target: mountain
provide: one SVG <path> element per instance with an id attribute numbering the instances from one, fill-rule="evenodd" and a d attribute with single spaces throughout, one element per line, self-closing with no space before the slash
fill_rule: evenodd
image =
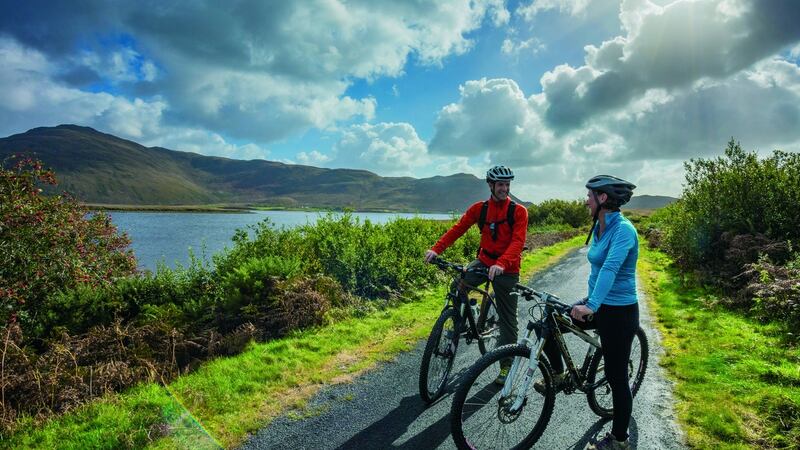
<path id="1" fill-rule="evenodd" d="M 365 170 L 329 169 L 261 160 L 248 161 L 206 156 L 156 147 L 149 147 L 86 127 L 71 125 L 61 125 L 56 127 L 42 127 L 0 139 L 0 160 L 17 153 L 33 154 L 56 172 L 59 183 L 57 191 L 66 190 L 85 203 L 96 204 L 159 205 L 193 205 L 210 204 L 263 205 L 283 207 L 351 208 L 358 210 L 377 210 L 431 212 L 463 211 L 471 203 L 488 197 L 486 182 L 468 173 L 420 179 L 408 177 L 382 177 Z"/>
<path id="2" fill-rule="evenodd" d="M 676 198 L 667 196 L 639 195 L 634 195 L 629 202 L 624 207 L 624 209 L 656 209 L 670 204 L 677 200 Z"/>

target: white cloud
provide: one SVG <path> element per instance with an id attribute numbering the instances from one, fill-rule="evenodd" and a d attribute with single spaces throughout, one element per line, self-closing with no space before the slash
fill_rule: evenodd
<path id="1" fill-rule="evenodd" d="M 338 167 L 361 168 L 372 170 L 384 175 L 414 175 L 416 170 L 430 164 L 426 143 L 420 139 L 413 127 L 407 123 L 379 123 L 374 125 L 365 123 L 365 124 L 354 125 L 343 131 L 341 139 L 335 144 L 334 149 L 336 156 L 332 164 Z"/>
<path id="2" fill-rule="evenodd" d="M 566 193 L 596 173 L 612 173 L 640 185 L 640 193 L 678 196 L 681 191 L 683 161 L 693 158 L 708 158 L 721 154 L 731 136 L 741 142 L 745 149 L 769 153 L 774 149 L 800 151 L 800 66 L 788 61 L 773 57 L 724 80 L 706 79 L 680 90 L 653 89 L 614 113 L 591 117 L 580 127 L 558 134 L 552 133 L 544 122 L 544 93 L 526 97 L 514 81 L 503 79 L 469 81 L 461 89 L 461 98 L 440 111 L 435 134 L 430 146 L 436 154 L 456 155 L 474 161 L 482 160 L 511 165 L 520 174 L 515 181 L 515 190 L 527 199 L 569 198 Z M 581 76 L 570 66 L 561 66 L 552 72 L 556 84 L 560 73 L 569 73 L 571 81 Z"/>
<path id="3" fill-rule="evenodd" d="M 317 166 L 323 165 L 328 162 L 333 158 L 320 152 L 316 150 L 309 152 L 298 152 L 296 159 L 299 164 Z"/>
<path id="4" fill-rule="evenodd" d="M 517 55 L 524 52 L 535 54 L 544 49 L 545 49 L 545 45 L 535 37 L 525 40 L 518 40 L 516 41 L 510 38 L 506 38 L 502 43 L 501 50 L 504 54 Z"/>
<path id="5" fill-rule="evenodd" d="M 537 110 L 538 101 L 535 96 L 527 99 L 515 81 L 508 79 L 485 79 L 469 81 L 460 87 L 461 97 L 458 103 L 447 105 L 439 112 L 435 125 L 435 134 L 430 145 L 431 151 L 436 154 L 446 154 L 472 157 L 487 153 L 495 160 L 506 161 L 507 164 L 537 164 L 540 160 L 550 157 L 552 150 L 550 143 L 552 135 L 543 125 Z"/>
<path id="6" fill-rule="evenodd" d="M 424 2 L 313 0 L 302 2 L 253 2 L 249 3 L 201 1 L 176 6 L 157 2 L 88 1 L 82 8 L 32 1 L 10 14 L 0 15 L 2 29 L 25 49 L 35 50 L 56 65 L 56 72 L 72 89 L 106 83 L 118 87 L 112 95 L 133 98 L 158 92 L 169 107 L 170 122 L 191 128 L 204 127 L 231 137 L 265 142 L 281 139 L 309 128 L 329 128 L 342 121 L 373 118 L 376 104 L 374 97 L 356 98 L 344 94 L 353 80 L 401 76 L 408 62 L 438 66 L 446 57 L 469 52 L 474 42 L 466 35 L 481 26 L 486 18 L 499 27 L 510 19 L 503 0 L 455 0 Z M 16 102 L 29 101 L 20 95 Z M 42 125 L 38 120 L 28 126 Z"/>
<path id="7" fill-rule="evenodd" d="M 627 35 L 608 40 L 598 47 L 591 45 L 586 47 L 586 64 L 578 68 L 559 66 L 542 76 L 541 81 L 548 105 L 545 117 L 550 126 L 561 131 L 578 127 L 591 117 L 624 107 L 651 89 L 686 89 L 696 81 L 708 78 L 722 80 L 775 53 L 787 45 L 800 39 L 800 3 L 792 1 L 759 2 L 754 0 L 698 1 L 678 0 L 662 8 L 646 0 L 626 0 L 622 5 L 620 18 Z"/>
<path id="8" fill-rule="evenodd" d="M 561 13 L 575 16 L 583 13 L 589 4 L 591 0 L 532 0 L 529 4 L 521 6 L 517 9 L 516 13 L 527 21 L 532 21 L 540 12 L 558 9 Z"/>

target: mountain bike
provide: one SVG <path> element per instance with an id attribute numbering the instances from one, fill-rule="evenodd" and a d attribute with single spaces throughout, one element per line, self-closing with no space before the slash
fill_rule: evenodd
<path id="1" fill-rule="evenodd" d="M 443 394 L 451 371 L 460 339 L 464 338 L 466 345 L 476 341 L 482 355 L 495 347 L 499 338 L 499 319 L 494 300 L 494 293 L 488 293 L 489 282 L 488 278 L 483 288 L 467 284 L 463 277 L 470 272 L 484 275 L 488 274 L 486 267 L 468 269 L 465 265 L 451 263 L 435 257 L 431 262 L 442 270 L 453 272 L 453 281 L 446 296 L 444 307 L 433 327 L 426 344 L 421 363 L 419 379 L 420 397 L 429 405 Z M 474 298 L 475 293 L 480 294 L 481 302 Z M 468 297 L 471 292 L 474 297 Z"/>
<path id="2" fill-rule="evenodd" d="M 529 319 L 525 336 L 518 343 L 502 346 L 484 355 L 468 370 L 454 395 L 450 414 L 452 436 L 459 449 L 494 448 L 529 448 L 541 437 L 549 421 L 554 408 L 556 392 L 549 362 L 542 352 L 546 341 L 555 339 L 560 353 L 566 363 L 568 376 L 560 387 L 567 394 L 578 392 L 585 393 L 591 410 L 602 418 L 613 418 L 613 405 L 610 387 L 604 375 L 604 368 L 600 340 L 594 332 L 590 333 L 576 326 L 569 315 L 572 306 L 560 302 L 557 296 L 544 292 L 539 292 L 518 283 L 513 293 L 529 301 L 537 301 L 528 311 Z M 631 392 L 635 396 L 640 387 L 646 371 L 649 353 L 648 340 L 640 326 L 634 337 L 628 369 Z M 562 329 L 567 330 L 589 344 L 581 366 L 577 367 L 565 342 Z M 513 362 L 504 385 L 495 385 L 494 380 L 499 371 L 500 361 L 512 358 Z"/>

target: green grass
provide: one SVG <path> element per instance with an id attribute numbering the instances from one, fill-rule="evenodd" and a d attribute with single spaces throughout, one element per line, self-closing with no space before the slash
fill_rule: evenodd
<path id="1" fill-rule="evenodd" d="M 29 418 L 23 419 L 15 435 L 0 437 L 0 446 L 15 448 L 117 448 L 149 446 L 153 448 L 201 448 L 230 447 L 241 443 L 248 434 L 264 426 L 285 410 L 298 418 L 324 413 L 317 408 L 308 408 L 306 403 L 324 384 L 345 382 L 402 351 L 408 350 L 427 335 L 442 306 L 444 285 L 426 292 L 422 299 L 361 317 L 347 319 L 325 327 L 297 332 L 285 338 L 262 343 L 253 343 L 241 354 L 208 362 L 195 372 L 182 376 L 165 386 L 155 383 L 142 385 L 120 394 L 110 395 L 39 425 Z M 524 278 L 553 263 L 570 250 L 582 244 L 577 238 L 526 254 L 522 265 Z"/>
<path id="2" fill-rule="evenodd" d="M 671 266 L 668 256 L 641 245 L 640 250 L 639 272 L 664 339 L 665 355 L 661 362 L 675 381 L 676 410 L 690 447 L 708 449 L 771 448 L 800 448 L 800 349 L 787 343 L 784 329 L 774 324 L 762 324 L 718 305 L 712 292 L 699 287 L 685 285 L 680 274 Z"/>

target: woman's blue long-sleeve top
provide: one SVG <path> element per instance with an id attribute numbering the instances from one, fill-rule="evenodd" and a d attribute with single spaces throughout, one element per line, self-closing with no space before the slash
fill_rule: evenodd
<path id="1" fill-rule="evenodd" d="M 637 303 L 636 277 L 635 272 L 638 255 L 638 236 L 635 228 L 632 223 L 619 212 L 608 212 L 605 216 L 606 225 L 602 236 L 598 238 L 598 231 L 596 226 L 587 256 L 591 266 L 591 272 L 588 283 L 588 290 L 589 294 L 587 306 L 596 313 L 601 304 L 620 306 Z"/>

